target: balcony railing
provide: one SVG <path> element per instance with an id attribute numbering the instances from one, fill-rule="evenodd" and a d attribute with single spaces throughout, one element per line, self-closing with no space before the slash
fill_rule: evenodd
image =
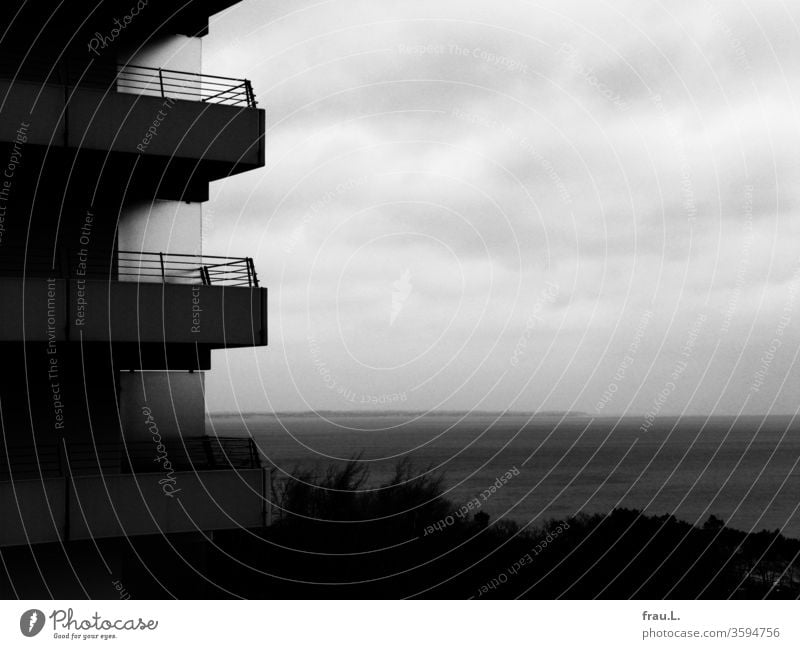
<path id="1" fill-rule="evenodd" d="M 122 279 L 130 278 L 148 281 L 184 281 L 206 285 L 216 285 L 258 287 L 258 281 L 252 258 L 235 258 L 220 256 L 199 256 L 169 253 L 118 251 L 118 276 Z"/>
<path id="2" fill-rule="evenodd" d="M 93 87 L 160 97 L 252 108 L 258 107 L 250 80 L 136 65 L 118 65 L 99 63 L 95 58 L 88 62 L 68 61 L 63 60 L 54 65 L 45 61 L 28 58 L 20 65 L 0 62 L 0 77 L 18 80 L 24 79 L 70 86 Z"/>
<path id="3" fill-rule="evenodd" d="M 155 461 L 158 454 L 155 442 L 148 440 L 131 442 L 67 442 L 66 448 L 53 444 L 40 444 L 34 449 L 32 445 L 0 447 L 0 481 L 61 477 L 69 475 L 82 475 L 132 473 L 157 473 L 163 470 L 162 464 Z M 168 460 L 174 471 L 194 471 L 228 469 L 249 469 L 262 467 L 259 450 L 251 438 L 204 436 L 161 440 L 166 450 L 160 454 Z"/>
<path id="4" fill-rule="evenodd" d="M 117 88 L 126 91 L 139 91 L 152 94 L 155 90 L 161 98 L 181 99 L 211 103 L 252 108 L 257 106 L 251 83 L 248 79 L 239 79 L 158 68 L 153 68 L 135 65 L 119 66 L 115 78 Z"/>
<path id="5" fill-rule="evenodd" d="M 253 259 L 221 256 L 138 251 L 119 251 L 114 255 L 107 251 L 102 254 L 65 249 L 61 249 L 55 255 L 49 250 L 16 248 L 4 246 L 0 253 L 0 276 L 45 276 L 63 279 L 116 279 L 131 281 L 196 284 L 210 286 L 233 286 L 257 288 L 259 285 Z"/>

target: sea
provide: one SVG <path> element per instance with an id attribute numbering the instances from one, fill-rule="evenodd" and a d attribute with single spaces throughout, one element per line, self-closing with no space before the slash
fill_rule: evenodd
<path id="1" fill-rule="evenodd" d="M 654 515 L 670 514 L 694 524 L 702 524 L 712 514 L 730 526 L 747 531 L 778 530 L 789 537 L 800 538 L 800 419 L 792 416 L 742 417 L 661 417 L 649 422 L 642 417 L 594 417 L 578 413 L 364 413 L 321 412 L 300 414 L 214 413 L 207 422 L 209 435 L 253 437 L 265 463 L 280 480 L 306 468 L 324 472 L 328 466 L 356 458 L 370 467 L 368 488 L 376 488 L 393 477 L 397 463 L 407 457 L 417 470 L 444 474 L 446 496 L 459 506 L 471 501 L 494 519 L 510 518 L 524 526 L 584 514 L 606 513 L 618 507 L 636 508 Z"/>

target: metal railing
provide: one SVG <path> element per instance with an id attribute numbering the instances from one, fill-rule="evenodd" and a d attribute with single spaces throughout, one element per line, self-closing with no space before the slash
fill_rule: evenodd
<path id="1" fill-rule="evenodd" d="M 259 449 L 252 438 L 206 436 L 169 439 L 162 439 L 165 449 L 166 457 L 176 471 L 261 468 Z M 123 457 L 122 472 L 143 473 L 163 471 L 163 467 L 154 461 L 156 455 L 155 444 L 149 440 L 145 442 L 127 442 L 122 450 Z"/>
<path id="2" fill-rule="evenodd" d="M 121 279 L 131 277 L 138 279 L 151 278 L 159 279 L 163 282 L 184 280 L 193 283 L 197 282 L 204 285 L 216 285 L 258 287 L 258 280 L 252 258 L 237 258 L 205 255 L 199 256 L 185 254 L 123 251 L 119 251 L 117 274 Z"/>
<path id="3" fill-rule="evenodd" d="M 162 98 L 178 99 L 252 108 L 258 107 L 250 80 L 130 64 L 126 65 L 104 64 L 92 58 L 88 63 L 71 60 L 62 60 L 55 64 L 30 58 L 20 65 L 0 62 L 0 77 L 11 78 L 70 86 L 93 87 L 133 93 L 153 94 Z"/>
<path id="4" fill-rule="evenodd" d="M 35 479 L 40 477 L 63 477 L 69 474 L 80 475 L 131 473 L 163 473 L 163 464 L 154 460 L 159 454 L 153 441 L 141 440 L 130 442 L 66 442 L 66 450 L 57 444 L 40 444 L 34 449 L 33 445 L 18 446 L 0 447 L 0 481 Z M 238 469 L 262 468 L 259 449 L 251 438 L 204 436 L 160 440 L 165 450 L 165 456 L 174 471 Z"/>
<path id="5" fill-rule="evenodd" d="M 259 287 L 258 278 L 252 258 L 139 251 L 119 251 L 115 254 L 107 250 L 94 253 L 60 248 L 56 255 L 50 250 L 4 246 L 0 250 L 0 276 L 45 276 L 63 279 L 103 279 L 171 283 L 185 283 L 212 286 L 226 286 Z"/>
<path id="6" fill-rule="evenodd" d="M 153 68 L 135 65 L 118 66 L 115 81 L 118 89 L 157 92 L 161 98 L 183 99 L 211 103 L 252 108 L 257 106 L 251 83 L 248 79 L 239 79 L 159 68 Z"/>

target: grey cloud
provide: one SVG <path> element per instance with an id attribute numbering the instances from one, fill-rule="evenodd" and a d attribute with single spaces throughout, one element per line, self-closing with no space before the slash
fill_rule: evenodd
<path id="1" fill-rule="evenodd" d="M 211 385 L 234 382 L 244 404 L 263 403 L 261 380 L 275 409 L 343 407 L 314 373 L 306 337 L 310 321 L 332 367 L 348 385 L 411 386 L 452 361 L 452 368 L 415 395 L 407 407 L 425 407 L 446 396 L 459 377 L 481 367 L 467 389 L 450 396 L 450 407 L 470 407 L 505 370 L 519 336 L 530 336 L 530 351 L 522 367 L 536 374 L 524 397 L 532 405 L 554 384 L 557 406 L 591 410 L 643 310 L 657 311 L 641 358 L 655 368 L 640 397 L 620 396 L 615 407 L 643 411 L 697 313 L 709 314 L 697 361 L 700 365 L 720 340 L 720 353 L 693 407 L 715 401 L 720 380 L 734 373 L 736 387 L 721 402 L 732 412 L 786 302 L 797 254 L 798 83 L 797 9 L 780 2 L 622 3 L 555 2 L 490 4 L 458 1 L 302 3 L 288 7 L 252 0 L 214 21 L 206 50 L 210 73 L 246 68 L 268 113 L 267 168 L 214 185 L 210 207 L 236 228 L 214 228 L 207 241 L 207 251 L 254 255 L 271 296 L 272 348 L 231 355 L 231 371 L 221 370 Z M 486 407 L 503 407 L 532 376 L 512 371 Z M 409 294 L 394 325 L 389 325 L 394 283 L 408 269 L 411 274 Z M 345 350 L 408 369 L 380 374 L 353 363 Z M 693 374 L 670 406 L 677 411 L 687 404 L 700 374 Z M 541 306 L 541 292 L 548 281 L 558 286 L 558 297 Z M 797 374 L 784 357 L 770 380 Z M 424 343 L 433 345 L 420 360 L 411 362 Z M 230 391 L 219 391 L 218 403 L 230 403 Z M 660 357 L 656 351 L 664 338 L 671 342 Z M 529 330 L 531 312 L 538 313 L 533 335 Z M 784 394 L 776 408 L 793 407 Z"/>

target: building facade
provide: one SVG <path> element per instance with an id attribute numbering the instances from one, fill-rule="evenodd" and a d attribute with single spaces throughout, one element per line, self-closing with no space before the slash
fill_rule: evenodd
<path id="1" fill-rule="evenodd" d="M 257 527 L 266 524 L 266 481 L 257 450 L 249 440 L 221 439 L 205 430 L 204 381 L 213 350 L 267 344 L 267 295 L 251 258 L 223 257 L 203 247 L 203 207 L 210 182 L 263 166 L 265 119 L 249 80 L 202 75 L 202 44 L 210 16 L 237 3 L 225 0 L 158 2 L 147 0 L 49 2 L 3 2 L 0 47 L 0 191 L 0 413 L 3 445 L 0 449 L 0 550 L 3 560 L 0 583 L 4 597 L 113 597 L 121 582 L 134 594 L 138 583 L 144 595 L 176 594 L 157 569 L 163 563 L 165 576 L 201 572 L 204 541 L 217 530 Z"/>

